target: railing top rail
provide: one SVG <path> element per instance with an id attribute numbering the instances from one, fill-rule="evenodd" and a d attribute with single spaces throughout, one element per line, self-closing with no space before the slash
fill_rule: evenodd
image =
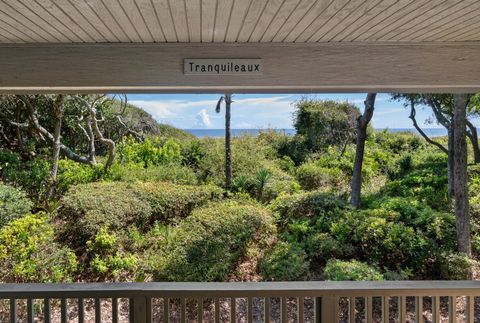
<path id="1" fill-rule="evenodd" d="M 326 296 L 401 296 L 405 295 L 414 296 L 422 295 L 429 296 L 460 295 L 480 295 L 480 281 L 393 281 L 371 282 L 349 282 L 304 281 L 300 282 L 248 282 L 214 283 L 182 282 L 120 283 L 83 283 L 61 284 L 0 284 L 0 298 L 69 298 L 86 297 L 97 298 L 146 296 L 151 297 L 168 297 L 172 298 L 179 297 L 262 297 L 303 296 L 307 297 Z"/>

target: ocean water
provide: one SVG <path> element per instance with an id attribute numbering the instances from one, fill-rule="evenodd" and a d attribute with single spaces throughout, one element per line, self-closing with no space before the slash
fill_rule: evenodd
<path id="1" fill-rule="evenodd" d="M 200 138 L 205 137 L 223 137 L 225 133 L 225 129 L 182 129 L 185 131 L 195 136 Z M 232 129 L 231 132 L 233 137 L 237 137 L 244 134 L 253 135 L 257 135 L 263 131 L 268 131 L 265 129 Z M 432 137 L 447 136 L 447 131 L 443 128 L 427 128 L 423 131 L 429 136 Z M 394 128 L 392 129 L 387 129 L 387 131 L 394 132 L 407 132 L 418 133 L 414 128 Z M 295 133 L 295 129 L 271 129 L 271 130 L 293 136 Z M 375 129 L 380 131 L 385 129 Z"/>
<path id="2" fill-rule="evenodd" d="M 224 129 L 181 129 L 195 136 L 200 138 L 205 137 L 222 137 L 226 134 Z M 261 132 L 269 131 L 266 129 L 231 129 L 231 136 L 236 137 L 246 134 L 256 136 Z M 295 129 L 271 129 L 271 130 L 293 136 L 295 133 Z"/>

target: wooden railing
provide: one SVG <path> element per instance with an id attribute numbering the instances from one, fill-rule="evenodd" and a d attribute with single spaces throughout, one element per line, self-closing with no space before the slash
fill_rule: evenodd
<path id="1" fill-rule="evenodd" d="M 72 284 L 0 284 L 0 300 L 5 303 L 2 310 L 9 321 L 17 323 L 20 319 L 30 322 L 106 322 L 127 322 L 144 323 L 156 321 L 163 322 L 202 322 L 206 321 L 223 322 L 320 322 L 328 323 L 341 322 L 440 322 L 443 316 L 449 322 L 469 322 L 479 321 L 480 313 L 475 308 L 475 297 L 480 295 L 480 281 L 392 281 L 388 282 L 303 282 L 225 283 L 148 283 Z"/>

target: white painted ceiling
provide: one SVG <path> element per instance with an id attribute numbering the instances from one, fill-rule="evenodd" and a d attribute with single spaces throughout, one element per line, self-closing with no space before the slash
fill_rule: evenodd
<path id="1" fill-rule="evenodd" d="M 480 40 L 480 0 L 475 0 L 0 0 L 0 43 L 93 43 L 212 42 L 288 42 L 460 42 Z"/>

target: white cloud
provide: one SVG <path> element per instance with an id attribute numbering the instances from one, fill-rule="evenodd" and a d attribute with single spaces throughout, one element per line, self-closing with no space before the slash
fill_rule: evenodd
<path id="1" fill-rule="evenodd" d="M 392 114 L 400 112 L 403 112 L 407 110 L 403 108 L 394 108 L 392 109 L 391 109 L 383 111 L 375 111 L 374 114 L 377 114 L 375 115 L 380 116 Z"/>
<path id="2" fill-rule="evenodd" d="M 203 127 L 210 127 L 212 123 L 211 122 L 210 117 L 208 113 L 207 109 L 203 109 L 198 113 L 196 115 L 196 120 L 195 124 L 198 126 Z"/>
<path id="3" fill-rule="evenodd" d="M 151 101 L 135 100 L 128 102 L 141 108 L 153 116 L 157 121 L 161 121 L 167 119 L 169 119 L 176 114 L 171 110 L 172 106 L 168 102 L 162 101 Z"/>

